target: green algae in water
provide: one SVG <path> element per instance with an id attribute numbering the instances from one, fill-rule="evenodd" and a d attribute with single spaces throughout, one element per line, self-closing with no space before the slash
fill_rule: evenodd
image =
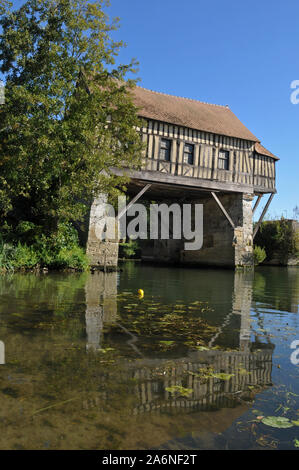
<path id="1" fill-rule="evenodd" d="M 174 395 L 185 397 L 189 397 L 193 392 L 193 389 L 189 389 L 181 386 L 176 385 L 176 386 L 167 387 L 164 389 L 168 392 L 173 394 Z"/>

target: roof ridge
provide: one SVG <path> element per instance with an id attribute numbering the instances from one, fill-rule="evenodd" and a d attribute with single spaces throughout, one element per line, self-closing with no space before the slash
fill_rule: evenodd
<path id="1" fill-rule="evenodd" d="M 152 93 L 158 94 L 171 97 L 173 98 L 182 99 L 199 103 L 212 106 L 219 107 L 227 109 L 230 109 L 228 105 L 223 105 L 211 103 L 206 102 L 192 98 L 185 97 L 174 95 L 149 89 L 138 85 L 136 85 L 136 87 Z"/>

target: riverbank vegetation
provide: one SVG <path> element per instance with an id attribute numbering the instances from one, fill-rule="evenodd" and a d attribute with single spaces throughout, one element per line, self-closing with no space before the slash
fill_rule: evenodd
<path id="1" fill-rule="evenodd" d="M 274 259 L 281 264 L 288 264 L 289 260 L 290 259 L 299 257 L 299 232 L 295 228 L 296 221 L 290 220 L 282 217 L 278 220 L 267 220 L 262 223 L 255 239 L 256 246 L 255 247 L 255 254 L 261 262 L 265 261 L 261 257 L 260 249 L 264 249 L 266 256 L 266 261 L 270 261 Z"/>
<path id="2" fill-rule="evenodd" d="M 83 220 L 91 200 L 100 193 L 107 193 L 112 201 L 125 187 L 128 177 L 111 174 L 110 167 L 126 168 L 139 167 L 142 145 L 137 128 L 140 123 L 129 91 L 136 83 L 126 76 L 135 72 L 135 63 L 116 65 L 116 58 L 123 43 L 112 39 L 111 34 L 117 27 L 117 21 L 111 21 L 104 11 L 108 3 L 104 0 L 93 2 L 86 0 L 28 0 L 18 9 L 13 11 L 7 2 L 0 1 L 0 69 L 5 85 L 5 103 L 0 106 L 0 207 L 1 241 L 0 264 L 3 268 L 33 268 L 37 266 L 83 268 L 86 263 L 86 257 L 76 241 L 61 243 L 61 237 L 75 237 L 70 222 Z"/>
<path id="3" fill-rule="evenodd" d="M 262 263 L 266 258 L 266 254 L 265 249 L 260 247 L 260 246 L 255 245 L 254 250 L 254 262 L 255 266 L 256 266 Z"/>
<path id="4" fill-rule="evenodd" d="M 5 236 L 0 238 L 0 271 L 55 269 L 70 269 L 83 271 L 89 268 L 89 263 L 83 248 L 79 246 L 78 233 L 70 223 L 59 223 L 56 232 L 45 235 L 42 228 L 28 222 L 21 222 L 14 231 L 7 230 Z"/>
<path id="5" fill-rule="evenodd" d="M 140 259 L 141 255 L 141 249 L 139 243 L 135 240 L 129 239 L 128 241 L 120 243 L 119 246 L 119 258 L 122 259 Z"/>

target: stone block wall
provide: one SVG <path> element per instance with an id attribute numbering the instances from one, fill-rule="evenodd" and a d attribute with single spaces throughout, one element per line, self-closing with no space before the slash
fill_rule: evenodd
<path id="1" fill-rule="evenodd" d="M 115 227 L 115 238 L 112 238 L 104 240 L 101 239 L 101 226 L 103 229 L 103 220 L 106 212 L 107 195 L 102 194 L 93 201 L 90 212 L 89 229 L 87 244 L 87 252 L 91 265 L 95 267 L 105 267 L 109 268 L 116 267 L 118 263 L 118 255 L 119 243 L 117 237 L 117 227 Z M 113 218 L 109 218 L 108 223 L 112 223 L 117 224 Z"/>
<path id="2" fill-rule="evenodd" d="M 240 193 L 232 194 L 222 194 L 218 196 L 222 204 L 233 221 L 235 226 L 235 230 L 231 225 L 219 207 L 216 201 L 212 197 L 208 197 L 204 200 L 194 201 L 203 204 L 203 247 L 197 251 L 188 251 L 182 250 L 181 255 L 181 262 L 185 264 L 215 266 L 231 267 L 246 266 L 253 267 L 253 259 L 252 228 L 252 195 L 248 195 Z"/>
<path id="3" fill-rule="evenodd" d="M 203 247 L 199 250 L 184 250 L 185 240 L 154 240 L 152 244 L 152 252 L 146 254 L 146 259 L 158 262 L 200 266 L 239 267 L 253 267 L 252 216 L 252 194 L 234 193 L 219 193 L 218 196 L 222 204 L 233 221 L 236 228 L 234 229 L 212 196 L 208 195 L 203 199 L 193 200 L 192 204 L 203 204 Z M 117 237 L 103 241 L 99 236 L 99 227 L 105 214 L 106 195 L 101 195 L 92 204 L 90 215 L 89 232 L 87 246 L 87 253 L 93 266 L 110 267 L 117 266 L 118 258 L 118 242 Z"/>
<path id="4" fill-rule="evenodd" d="M 253 258 L 253 231 L 252 210 L 252 206 L 253 194 L 241 194 L 237 196 L 236 205 L 237 205 L 235 214 L 237 217 L 238 221 L 241 221 L 241 224 L 235 228 L 234 232 L 235 264 L 236 267 L 253 266 L 254 259 Z"/>

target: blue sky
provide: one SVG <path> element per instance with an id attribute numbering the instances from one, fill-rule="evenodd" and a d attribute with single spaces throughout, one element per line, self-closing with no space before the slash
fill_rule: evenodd
<path id="1" fill-rule="evenodd" d="M 140 0 L 111 0 L 111 6 L 107 11 L 111 17 L 120 16 L 120 29 L 114 34 L 114 38 L 124 40 L 128 46 L 120 52 L 119 61 L 126 64 L 133 57 L 139 61 L 140 85 L 150 89 L 218 104 L 228 105 L 244 124 L 259 138 L 266 147 L 281 159 L 277 165 L 277 193 L 269 209 L 270 216 L 292 216 L 293 208 L 299 204 L 298 190 L 299 182 L 299 105 L 292 104 L 290 100 L 291 91 L 290 85 L 293 80 L 299 80 L 299 0 L 285 0 L 281 2 L 266 0 L 253 0 L 244 3 L 239 0 L 205 0 L 152 0 L 148 2 Z M 15 1 L 13 5 L 20 6 L 24 1 Z"/>

